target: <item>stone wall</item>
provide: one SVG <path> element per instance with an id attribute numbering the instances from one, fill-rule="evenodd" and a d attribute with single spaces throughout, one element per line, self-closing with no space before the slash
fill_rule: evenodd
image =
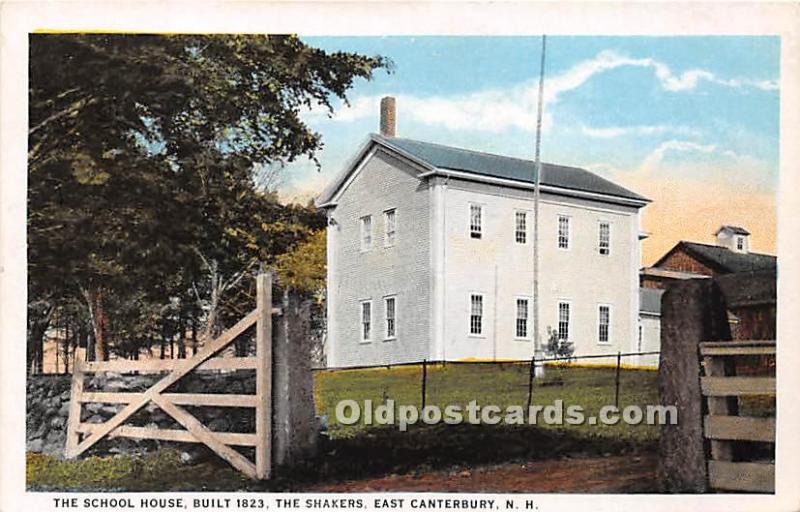
<path id="1" fill-rule="evenodd" d="M 26 447 L 28 451 L 63 457 L 64 453 L 69 405 L 71 376 L 33 376 L 28 378 L 27 388 Z M 253 371 L 226 372 L 199 372 L 186 377 L 168 389 L 169 392 L 237 394 L 254 394 L 255 380 Z M 227 432 L 254 432 L 254 413 L 252 408 L 185 407 L 212 431 Z M 164 375 L 127 375 L 105 373 L 86 376 L 85 391 L 125 392 L 143 392 Z M 114 439 L 98 443 L 88 454 L 131 453 L 147 451 L 169 444 L 186 449 L 186 456 L 194 458 L 202 454 L 183 443 L 169 443 L 157 441 L 124 439 Z M 168 429 L 184 429 L 151 402 L 124 424 L 128 425 Z M 82 408 L 81 421 L 85 423 L 104 423 L 122 408 L 122 404 L 86 403 Z"/>
<path id="2" fill-rule="evenodd" d="M 277 294 L 283 314 L 273 317 L 273 338 L 272 342 L 273 380 L 272 455 L 275 466 L 290 466 L 313 456 L 321 423 L 315 415 L 312 368 L 314 338 L 313 303 L 309 298 L 286 292 Z M 48 376 L 28 376 L 27 387 L 26 450 L 60 457 L 64 455 L 70 396 L 71 376 Z M 194 371 L 166 389 L 167 393 L 255 394 L 255 372 L 251 370 L 234 371 Z M 213 432 L 255 433 L 255 408 L 207 407 L 183 406 Z M 105 372 L 85 375 L 84 392 L 144 392 L 166 374 L 124 374 Z M 88 450 L 87 454 L 133 453 L 157 449 L 165 444 L 178 445 L 184 452 L 185 457 L 191 459 L 209 455 L 210 451 L 200 443 L 178 443 L 118 438 L 105 438 Z M 177 422 L 151 402 L 125 421 L 125 425 L 152 428 L 185 430 Z M 121 404 L 85 403 L 82 408 L 81 423 L 104 423 L 125 406 Z M 246 456 L 253 458 L 253 447 L 239 450 Z"/>
<path id="3" fill-rule="evenodd" d="M 31 376 L 27 380 L 26 447 L 28 451 L 45 453 L 55 455 L 63 455 L 66 436 L 66 423 L 68 415 L 71 376 Z"/>

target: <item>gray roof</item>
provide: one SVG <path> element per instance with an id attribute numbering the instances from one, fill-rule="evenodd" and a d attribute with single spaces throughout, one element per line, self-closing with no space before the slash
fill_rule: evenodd
<path id="1" fill-rule="evenodd" d="M 640 312 L 660 315 L 661 311 L 661 299 L 665 290 L 661 289 L 645 288 L 639 288 L 640 306 Z"/>
<path id="2" fill-rule="evenodd" d="M 668 255 L 677 249 L 682 247 L 685 252 L 711 267 L 717 272 L 728 273 L 748 272 L 768 270 L 774 271 L 777 266 L 777 258 L 771 255 L 748 252 L 744 253 L 736 252 L 724 247 L 693 242 L 682 241 L 652 266 L 657 267 Z"/>
<path id="3" fill-rule="evenodd" d="M 437 168 L 455 170 L 473 174 L 530 183 L 534 182 L 535 161 L 475 151 L 403 138 L 372 135 L 374 139 L 408 154 Z M 644 197 L 584 169 L 547 163 L 542 163 L 541 184 L 567 189 L 597 193 L 642 201 L 650 201 Z"/>
<path id="4" fill-rule="evenodd" d="M 774 269 L 763 271 L 738 273 L 719 276 L 715 278 L 725 298 L 727 306 L 732 309 L 743 308 L 766 304 L 775 304 L 777 299 L 777 274 Z"/>
<path id="5" fill-rule="evenodd" d="M 749 231 L 742 227 L 730 225 L 722 225 L 715 233 L 715 235 L 724 230 L 728 230 L 736 234 L 745 235 L 750 235 Z"/>

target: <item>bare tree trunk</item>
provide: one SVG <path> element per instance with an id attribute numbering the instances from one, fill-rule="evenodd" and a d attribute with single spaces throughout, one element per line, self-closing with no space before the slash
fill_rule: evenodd
<path id="1" fill-rule="evenodd" d="M 184 319 L 181 314 L 179 317 L 177 333 L 178 337 L 177 341 L 178 345 L 178 356 L 181 360 L 186 358 L 185 329 L 185 324 Z"/>
<path id="2" fill-rule="evenodd" d="M 165 359 L 165 354 L 167 341 L 167 337 L 166 330 L 167 332 L 166 322 L 163 322 L 161 329 L 161 335 L 159 344 L 160 346 L 160 359 Z"/>
<path id="3" fill-rule="evenodd" d="M 193 315 L 191 319 L 191 329 L 192 351 L 192 355 L 196 355 L 198 351 L 197 328 L 197 321 L 195 316 Z"/>
<path id="4" fill-rule="evenodd" d="M 43 372 L 44 348 L 44 340 L 45 334 L 50 325 L 55 308 L 52 304 L 48 304 L 44 309 L 42 315 L 36 315 L 29 307 L 28 320 L 28 328 L 27 353 L 28 369 L 30 374 L 35 374 Z"/>
<path id="5" fill-rule="evenodd" d="M 64 374 L 69 374 L 69 346 L 71 338 L 74 334 L 74 333 L 70 331 L 70 325 L 68 321 L 65 324 L 65 330 L 63 344 Z"/>
<path id="6" fill-rule="evenodd" d="M 108 359 L 106 334 L 107 320 L 103 306 L 103 292 L 100 288 L 91 290 L 87 294 L 87 301 L 89 305 L 89 311 L 92 322 L 94 333 L 94 359 L 98 361 L 104 361 Z"/>

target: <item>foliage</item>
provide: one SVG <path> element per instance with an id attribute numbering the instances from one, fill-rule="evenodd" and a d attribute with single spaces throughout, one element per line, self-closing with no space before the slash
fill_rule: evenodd
<path id="1" fill-rule="evenodd" d="M 123 489 L 129 491 L 162 490 L 170 489 L 175 490 L 191 489 L 202 490 L 206 487 L 205 483 L 224 479 L 228 489 L 242 488 L 245 483 L 245 477 L 231 469 L 224 469 L 208 463 L 189 466 L 184 465 L 181 461 L 179 451 L 166 447 L 155 452 L 140 455 L 94 456 L 79 460 L 64 461 L 39 453 L 27 453 L 26 477 L 28 485 L 43 490 L 55 489 L 88 490 L 108 490 Z"/>
<path id="2" fill-rule="evenodd" d="M 89 322 L 101 358 L 113 351 L 127 353 L 154 342 L 170 343 L 186 325 L 204 323 L 209 333 L 233 318 L 252 294 L 242 277 L 257 268 L 257 262 L 270 263 L 324 225 L 314 208 L 280 205 L 272 192 L 258 187 L 285 164 L 303 156 L 314 159 L 323 142 L 301 119 L 301 111 L 320 107 L 332 112 L 336 98 L 346 101 L 346 93 L 358 79 L 370 79 L 374 70 L 390 66 L 384 58 L 318 50 L 291 36 L 228 35 L 174 35 L 35 34 L 30 39 L 28 246 L 30 359 L 35 357 L 54 310 L 69 302 L 83 304 L 82 322 Z"/>
<path id="3" fill-rule="evenodd" d="M 326 271 L 326 231 L 322 229 L 312 234 L 307 239 L 292 250 L 277 257 L 276 266 L 280 282 L 284 285 L 303 292 L 312 293 L 317 293 L 325 287 Z"/>
<path id="4" fill-rule="evenodd" d="M 552 357 L 562 358 L 568 361 L 571 359 L 574 353 L 574 344 L 564 339 L 559 339 L 557 331 L 548 326 L 547 328 L 548 338 L 545 347 L 545 352 Z"/>

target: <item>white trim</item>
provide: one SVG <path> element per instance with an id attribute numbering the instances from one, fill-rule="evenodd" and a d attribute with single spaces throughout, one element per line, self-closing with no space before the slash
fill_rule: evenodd
<path id="1" fill-rule="evenodd" d="M 646 317 L 659 318 L 661 317 L 660 313 L 655 313 L 643 311 L 639 311 L 639 317 Z"/>
<path id="2" fill-rule="evenodd" d="M 386 248 L 394 247 L 397 242 L 397 207 L 391 207 L 383 210 L 383 247 Z M 393 212 L 394 216 L 394 229 L 393 233 L 394 239 L 390 244 L 388 238 L 388 225 L 387 221 L 389 212 Z"/>
<path id="3" fill-rule="evenodd" d="M 338 303 L 338 298 L 335 293 L 338 288 L 336 280 L 336 275 L 333 269 L 337 268 L 335 256 L 337 243 L 336 236 L 339 226 L 330 223 L 332 213 L 329 209 L 326 213 L 326 217 L 329 221 L 326 230 L 327 237 L 326 242 L 326 262 L 327 266 L 326 279 L 327 328 L 325 340 L 325 353 L 327 366 L 332 367 L 336 367 L 338 363 L 336 351 L 337 339 L 337 327 L 335 323 L 336 317 L 333 305 Z"/>
<path id="4" fill-rule="evenodd" d="M 486 313 L 487 309 L 486 304 L 486 295 L 484 292 L 470 291 L 467 297 L 467 336 L 471 338 L 480 338 L 484 339 L 487 337 L 486 332 Z M 481 333 L 472 333 L 471 325 L 472 309 L 472 296 L 481 296 Z"/>
<path id="5" fill-rule="evenodd" d="M 573 243 L 572 242 L 572 234 L 573 230 L 572 221 L 572 216 L 567 214 L 557 213 L 556 234 L 556 248 L 561 251 L 571 251 Z M 560 230 L 561 218 L 567 219 L 567 247 L 561 247 L 561 235 Z"/>
<path id="6" fill-rule="evenodd" d="M 321 208 L 335 207 L 341 194 L 350 184 L 366 163 L 375 153 L 379 149 L 403 160 L 420 171 L 418 178 L 422 179 L 435 175 L 440 175 L 464 179 L 470 181 L 490 183 L 522 189 L 533 189 L 535 184 L 511 179 L 494 177 L 450 169 L 442 168 L 437 168 L 403 150 L 392 145 L 381 136 L 372 134 L 369 139 L 357 153 L 353 160 L 347 164 L 342 172 L 320 196 L 317 206 Z M 540 191 L 559 195 L 591 199 L 622 205 L 642 207 L 652 202 L 649 198 L 641 200 L 608 194 L 578 190 L 541 184 Z"/>
<path id="7" fill-rule="evenodd" d="M 525 189 L 532 189 L 536 186 L 532 183 L 508 179 L 487 176 L 479 174 L 460 171 L 442 168 L 437 168 L 418 175 L 421 178 L 426 178 L 433 175 L 441 175 L 464 179 L 470 181 L 474 181 L 509 186 L 509 187 Z M 565 188 L 549 185 L 541 185 L 540 188 L 541 192 L 550 192 L 558 195 L 562 195 L 593 199 L 618 204 L 642 207 L 652 202 L 648 199 L 641 200 L 606 194 Z"/>
<path id="8" fill-rule="evenodd" d="M 516 245 L 525 246 L 529 245 L 529 241 L 531 240 L 529 225 L 530 227 L 529 219 L 531 216 L 529 215 L 530 211 L 526 209 L 518 208 L 514 208 L 513 229 L 513 243 Z M 520 243 L 517 239 L 517 215 L 521 213 L 524 214 L 524 222 L 525 224 L 523 232 L 524 233 L 525 241 Z"/>
<path id="9" fill-rule="evenodd" d="M 596 327 L 595 332 L 597 345 L 607 346 L 613 344 L 612 328 L 613 322 L 613 305 L 608 303 L 597 303 L 596 312 Z M 600 341 L 600 308 L 602 307 L 608 307 L 608 334 L 607 332 L 608 340 L 606 341 Z"/>
<path id="10" fill-rule="evenodd" d="M 533 327 L 532 322 L 533 317 L 532 313 L 533 307 L 533 297 L 528 295 L 517 295 L 514 297 L 513 312 L 513 317 L 514 317 L 512 326 L 513 330 L 513 340 L 522 341 L 530 342 L 532 338 Z M 517 335 L 516 325 L 517 319 L 517 300 L 521 299 L 527 300 L 527 327 L 526 325 L 527 336 L 522 337 Z"/>
<path id="11" fill-rule="evenodd" d="M 573 303 L 571 299 L 557 299 L 556 309 L 555 313 L 556 313 L 555 329 L 557 337 L 559 333 L 560 313 L 560 307 L 562 303 L 568 305 L 567 333 L 567 337 L 565 341 L 570 342 L 573 337 L 573 322 L 574 312 L 572 306 Z M 558 339 L 561 340 L 560 336 Z"/>
<path id="12" fill-rule="evenodd" d="M 468 206 L 469 204 L 468 213 L 468 228 L 467 232 L 469 240 L 483 240 L 485 233 L 485 223 L 484 221 L 486 217 L 484 214 L 485 204 L 473 201 L 468 202 Z M 472 209 L 474 206 L 479 208 L 479 231 L 476 232 L 481 236 L 477 237 L 473 237 L 472 226 Z"/>
<path id="13" fill-rule="evenodd" d="M 362 150 L 356 154 L 356 158 L 346 166 L 341 177 L 338 177 L 332 184 L 332 190 L 323 192 L 322 197 L 330 195 L 330 199 L 318 204 L 318 208 L 324 208 L 336 206 L 341 195 L 350 185 L 360 173 L 371 158 L 375 155 L 376 151 L 375 147 L 368 149 L 373 144 L 369 141 Z"/>
<path id="14" fill-rule="evenodd" d="M 446 274 L 445 270 L 446 256 L 446 191 L 447 187 L 445 183 L 446 178 L 429 180 L 430 196 L 430 217 L 429 222 L 431 238 L 430 256 L 431 264 L 431 287 L 432 305 L 429 316 L 430 328 L 430 345 L 427 350 L 432 360 L 445 360 L 445 333 L 447 320 L 445 316 L 445 302 Z"/>
<path id="15" fill-rule="evenodd" d="M 370 134 L 369 138 L 333 181 L 320 196 L 317 202 L 318 208 L 327 208 L 336 206 L 341 195 L 361 171 L 368 160 L 379 150 L 406 163 L 423 174 L 435 168 L 427 163 L 400 149 L 390 145 L 382 136 L 375 134 Z"/>
<path id="16" fill-rule="evenodd" d="M 372 342 L 374 333 L 374 313 L 373 300 L 371 299 L 364 299 L 359 301 L 358 317 L 359 341 L 360 344 L 368 344 Z M 369 330 L 370 338 L 364 338 L 363 326 L 364 322 L 363 309 L 363 304 L 369 304 L 370 322 Z"/>
<path id="17" fill-rule="evenodd" d="M 383 341 L 392 341 L 397 339 L 398 325 L 398 303 L 396 294 L 391 294 L 383 297 Z M 387 336 L 388 326 L 388 320 L 387 311 L 388 313 L 387 302 L 390 298 L 394 300 L 394 335 L 390 336 Z"/>
<path id="18" fill-rule="evenodd" d="M 613 231 L 612 222 L 604 219 L 597 219 L 597 237 L 596 241 L 597 243 L 595 248 L 596 254 L 602 257 L 610 257 L 612 254 L 612 249 Z M 608 227 L 608 248 L 607 246 L 608 253 L 604 254 L 600 252 L 601 230 L 601 226 L 605 223 Z"/>
<path id="19" fill-rule="evenodd" d="M 370 251 L 375 245 L 373 223 L 372 215 L 370 214 L 359 216 L 359 240 L 360 252 L 364 253 Z M 365 220 L 369 218 L 369 245 L 365 244 L 365 236 L 366 232 L 365 227 Z"/>

